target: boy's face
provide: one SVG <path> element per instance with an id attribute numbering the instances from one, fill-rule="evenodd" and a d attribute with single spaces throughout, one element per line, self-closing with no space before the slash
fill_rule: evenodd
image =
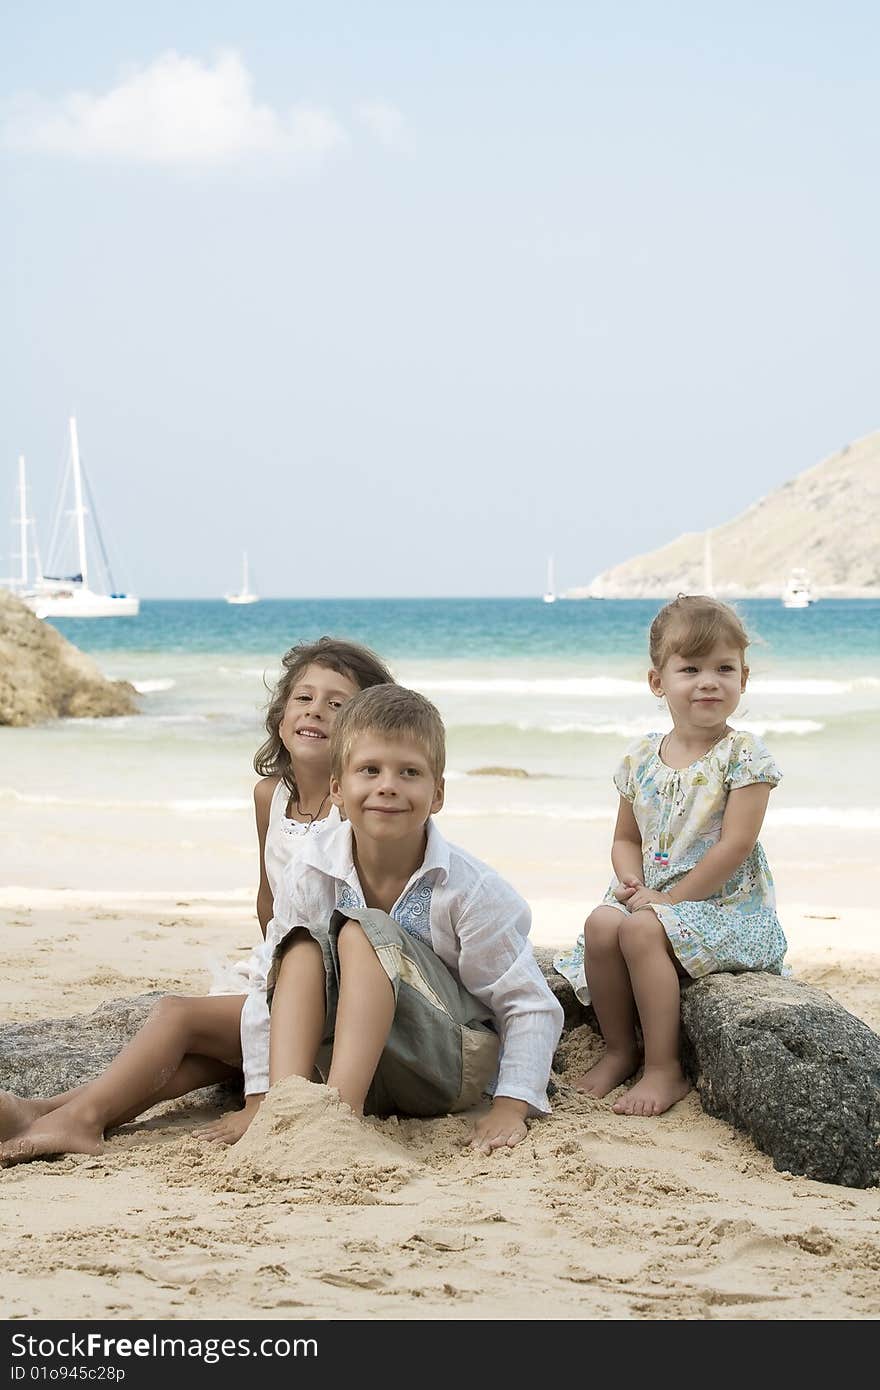
<path id="1" fill-rule="evenodd" d="M 409 739 L 367 732 L 354 739 L 347 763 L 339 779 L 331 778 L 331 797 L 346 814 L 358 839 L 362 836 L 378 843 L 396 843 L 422 833 L 429 817 L 441 809 L 444 798 L 444 780 L 436 781 L 424 751 L 419 744 Z"/>

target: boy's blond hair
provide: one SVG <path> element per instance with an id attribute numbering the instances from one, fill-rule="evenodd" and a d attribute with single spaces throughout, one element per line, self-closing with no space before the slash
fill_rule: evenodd
<path id="1" fill-rule="evenodd" d="M 681 595 L 663 607 L 653 620 L 649 634 L 649 646 L 652 668 L 659 671 L 674 653 L 687 657 L 703 657 L 721 642 L 728 642 L 740 652 L 744 671 L 746 668 L 745 655 L 750 639 L 739 616 L 732 607 L 714 598 L 698 595 Z"/>
<path id="2" fill-rule="evenodd" d="M 421 694 L 396 684 L 378 684 L 360 693 L 347 702 L 336 719 L 330 739 L 331 777 L 340 779 L 349 761 L 353 742 L 364 734 L 373 733 L 399 739 L 407 738 L 421 746 L 435 781 L 439 783 L 443 776 L 445 765 L 445 731 L 442 719 L 436 707 Z"/>

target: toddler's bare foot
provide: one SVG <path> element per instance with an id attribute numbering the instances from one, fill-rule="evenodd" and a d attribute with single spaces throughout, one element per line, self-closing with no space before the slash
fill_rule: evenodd
<path id="1" fill-rule="evenodd" d="M 103 1149 L 103 1131 L 75 1112 L 72 1107 L 64 1106 L 35 1120 L 24 1133 L 0 1145 L 0 1166 L 10 1166 L 54 1155 L 71 1153 L 98 1154 Z"/>
<path id="2" fill-rule="evenodd" d="M 688 1094 L 693 1087 L 676 1064 L 667 1068 L 647 1068 L 637 1083 L 623 1096 L 615 1102 L 612 1108 L 618 1114 L 649 1116 L 660 1115 Z"/>
<path id="3" fill-rule="evenodd" d="M 0 1143 L 23 1134 L 34 1121 L 47 1113 L 53 1108 L 50 1102 L 20 1098 L 12 1093 L 0 1091 Z"/>
<path id="4" fill-rule="evenodd" d="M 630 1048 L 615 1050 L 609 1049 L 598 1063 L 573 1080 L 573 1086 L 579 1092 L 598 1098 L 604 1097 L 632 1075 L 637 1069 L 641 1059 L 639 1049 L 634 1045 Z"/>
<path id="5" fill-rule="evenodd" d="M 243 1109 L 226 1113 L 217 1120 L 203 1127 L 200 1132 L 203 1137 L 211 1142 L 227 1145 L 233 1145 L 243 1136 L 254 1118 L 262 1102 L 263 1096 L 247 1097 Z"/>

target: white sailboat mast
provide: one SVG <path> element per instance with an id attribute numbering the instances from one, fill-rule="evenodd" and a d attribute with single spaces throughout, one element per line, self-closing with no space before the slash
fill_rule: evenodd
<path id="1" fill-rule="evenodd" d="M 20 456 L 18 461 L 19 465 L 20 531 L 20 539 L 21 581 L 22 587 L 26 588 L 28 581 L 27 518 L 25 460 L 24 456 Z"/>
<path id="2" fill-rule="evenodd" d="M 79 454 L 76 421 L 74 417 L 70 417 L 70 432 L 75 498 L 75 511 L 77 530 L 79 561 L 79 571 L 81 575 L 83 588 L 88 589 L 87 561 L 84 518 L 85 512 L 83 504 L 82 491 L 81 468 Z"/>
<path id="3" fill-rule="evenodd" d="M 248 586 L 248 567 L 247 552 L 243 551 L 242 593 L 246 595 L 249 591 Z"/>

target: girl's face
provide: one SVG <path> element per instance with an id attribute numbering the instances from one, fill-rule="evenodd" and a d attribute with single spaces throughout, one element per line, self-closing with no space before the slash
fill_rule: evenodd
<path id="1" fill-rule="evenodd" d="M 676 727 L 710 731 L 723 725 L 736 709 L 746 684 L 749 669 L 743 666 L 742 652 L 726 643 L 719 643 L 706 656 L 694 657 L 673 653 L 659 671 L 652 669 L 648 677 L 653 694 L 665 698 Z"/>
<path id="2" fill-rule="evenodd" d="M 281 741 L 290 754 L 293 765 L 326 766 L 329 774 L 329 737 L 339 711 L 346 702 L 359 692 L 359 686 L 348 676 L 313 663 L 301 673 L 291 690 L 279 727 L 279 734 Z"/>

